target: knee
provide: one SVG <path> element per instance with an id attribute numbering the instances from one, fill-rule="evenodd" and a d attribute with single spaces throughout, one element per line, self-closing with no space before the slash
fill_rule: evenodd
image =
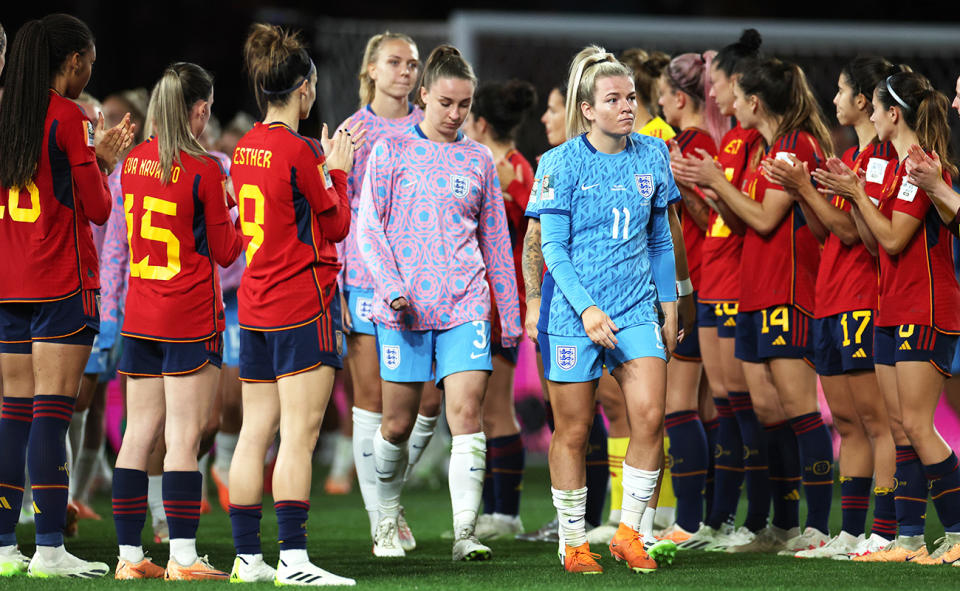
<path id="1" fill-rule="evenodd" d="M 932 422 L 921 416 L 909 412 L 905 412 L 902 419 L 902 428 L 907 437 L 913 442 L 930 434 L 934 428 Z"/>
<path id="2" fill-rule="evenodd" d="M 833 424 L 842 438 L 847 438 L 856 437 L 863 434 L 863 425 L 852 417 L 845 414 L 838 414 L 834 413 L 832 416 L 833 420 Z"/>
<path id="3" fill-rule="evenodd" d="M 871 409 L 860 413 L 860 421 L 867 436 L 871 439 L 877 439 L 890 434 L 890 425 L 885 413 L 877 412 Z"/>
<path id="4" fill-rule="evenodd" d="M 383 439 L 392 444 L 397 445 L 404 442 L 408 439 L 413 427 L 414 421 L 408 417 L 392 417 L 390 418 L 384 417 L 381 423 L 380 429 Z"/>
<path id="5" fill-rule="evenodd" d="M 435 401 L 431 400 L 430 401 L 422 400 L 419 409 L 419 414 L 429 417 L 433 417 L 440 414 L 442 398 Z"/>
<path id="6" fill-rule="evenodd" d="M 553 441 L 566 449 L 584 451 L 586 448 L 592 426 L 592 422 L 578 421 L 565 421 L 558 424 L 553 436 Z"/>

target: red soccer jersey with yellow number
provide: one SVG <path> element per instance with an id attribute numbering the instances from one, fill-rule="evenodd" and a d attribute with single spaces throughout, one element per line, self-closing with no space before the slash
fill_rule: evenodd
<path id="1" fill-rule="evenodd" d="M 753 311 L 785 304 L 793 305 L 808 315 L 813 315 L 815 308 L 815 286 L 820 254 L 820 248 L 810 229 L 798 204 L 793 203 L 775 228 L 764 236 L 748 226 L 745 234 L 741 259 L 740 311 Z M 774 158 L 783 153 L 792 154 L 812 170 L 819 167 L 824 158 L 821 148 L 812 135 L 802 131 L 793 131 L 777 139 L 766 153 L 766 158 Z M 762 162 L 748 179 L 749 196 L 762 204 L 767 191 L 784 191 L 781 186 L 773 183 L 762 175 Z"/>
<path id="2" fill-rule="evenodd" d="M 906 180 L 906 168 L 895 160 L 887 164 L 883 185 L 866 185 L 867 194 L 880 201 L 880 212 L 890 220 L 897 211 L 921 220 L 918 229 L 900 253 L 891 256 L 878 244 L 878 257 L 880 265 L 879 300 L 876 326 L 894 326 L 910 324 L 929 326 L 946 333 L 960 333 L 960 289 L 954 273 L 952 238 L 926 193 Z M 950 175 L 944 171 L 944 179 L 950 185 Z"/>
<path id="3" fill-rule="evenodd" d="M 732 232 L 723 219 L 715 210 L 711 209 L 708 226 L 704 236 L 701 281 L 698 297 L 701 302 L 712 302 L 739 300 L 740 284 L 740 263 L 743 237 Z M 762 143 L 762 135 L 754 129 L 744 129 L 738 124 L 726 133 L 721 142 L 722 147 L 717 156 L 717 161 L 721 166 L 728 181 L 745 192 L 746 173 L 753 153 Z"/>
<path id="4" fill-rule="evenodd" d="M 827 236 L 822 250 L 816 286 L 816 318 L 822 318 L 850 311 L 875 309 L 877 294 L 877 259 L 868 252 L 862 241 L 847 247 L 834 233 Z M 888 160 L 897 160 L 896 151 L 888 141 L 882 144 L 874 143 L 861 151 L 854 145 L 842 155 L 842 161 L 855 172 L 868 171 L 874 172 L 879 167 L 881 176 Z M 837 195 L 829 197 L 833 205 L 847 213 L 851 210 L 852 204 Z"/>
<path id="5" fill-rule="evenodd" d="M 340 267 L 335 244 L 344 239 L 349 231 L 350 211 L 346 188 L 346 174 L 337 170 L 327 173 L 321 142 L 300 135 L 282 123 L 257 124 L 238 143 L 233 155 L 231 174 L 240 207 L 240 219 L 246 250 L 247 267 L 238 292 L 239 322 L 242 327 L 257 330 L 275 330 L 297 326 L 314 320 L 326 311 L 330 303 Z"/>
<path id="6" fill-rule="evenodd" d="M 684 201 L 679 208 L 681 222 L 690 278 L 695 290 L 699 290 L 701 285 L 701 273 L 703 257 L 703 246 L 705 238 L 705 231 L 700 227 L 689 213 Z M 703 130 L 691 127 L 683 130 L 675 139 L 681 151 L 684 156 L 691 155 L 695 157 L 700 157 L 696 149 L 699 148 L 707 152 L 712 157 L 716 157 L 717 153 L 716 144 L 709 134 Z"/>
<path id="7" fill-rule="evenodd" d="M 194 341 L 205 340 L 224 330 L 224 317 L 219 277 L 214 264 L 229 266 L 241 252 L 242 241 L 228 213 L 225 189 L 226 176 L 219 162 L 213 156 L 196 158 L 181 151 L 179 164 L 175 162 L 169 184 L 162 184 L 157 140 L 149 139 L 132 150 L 122 165 L 121 181 L 130 251 L 130 272 L 122 333 L 127 336 L 166 341 Z"/>
<path id="8" fill-rule="evenodd" d="M 111 201 L 105 177 L 98 168 L 94 148 L 94 127 L 75 103 L 50 90 L 41 151 L 36 171 L 29 186 L 24 188 L 0 187 L 0 302 L 49 301 L 64 299 L 83 289 L 99 289 L 98 260 L 89 221 L 102 225 L 109 217 Z"/>

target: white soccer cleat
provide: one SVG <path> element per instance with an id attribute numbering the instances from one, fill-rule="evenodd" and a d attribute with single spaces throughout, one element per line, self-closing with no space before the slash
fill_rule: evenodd
<path id="1" fill-rule="evenodd" d="M 37 551 L 29 564 L 27 572 L 28 576 L 38 578 L 53 578 L 57 577 L 74 578 L 99 578 L 110 572 L 107 564 L 100 562 L 82 560 L 66 551 L 62 545 L 58 549 L 48 552 Z"/>
<path id="2" fill-rule="evenodd" d="M 404 509 L 401 505 L 397 523 L 397 529 L 401 548 L 406 552 L 410 552 L 416 549 L 417 545 L 411 529 L 405 517 Z"/>
<path id="3" fill-rule="evenodd" d="M 477 520 L 477 524 L 474 531 L 477 538 L 482 541 L 502 539 L 512 539 L 518 534 L 523 533 L 523 525 L 519 516 L 514 516 L 497 513 L 480 515 Z"/>
<path id="4" fill-rule="evenodd" d="M 339 576 L 329 572 L 309 562 L 288 565 L 280 559 L 274 580 L 275 586 L 355 586 L 357 582 L 353 579 Z"/>
<path id="5" fill-rule="evenodd" d="M 802 551 L 806 551 L 820 548 L 830 541 L 830 536 L 812 527 L 807 527 L 802 534 L 794 537 L 787 541 L 784 548 L 777 553 L 781 556 L 793 556 Z"/>
<path id="6" fill-rule="evenodd" d="M 835 555 L 831 557 L 836 560 L 851 560 L 856 557 L 861 556 L 865 556 L 884 549 L 893 541 L 873 532 L 868 538 L 862 539 L 857 546 L 845 555 Z"/>
<path id="7" fill-rule="evenodd" d="M 401 558 L 405 556 L 405 552 L 400 542 L 398 527 L 398 519 L 389 517 L 382 517 L 379 522 L 374 538 L 373 552 L 374 556 L 381 557 L 386 557 Z"/>
<path id="8" fill-rule="evenodd" d="M 493 557 L 491 549 L 480 542 L 474 533 L 474 527 L 469 526 L 463 526 L 457 531 L 456 538 L 453 544 L 452 551 L 452 557 L 453 561 L 480 561 L 489 560 Z"/>
<path id="9" fill-rule="evenodd" d="M 798 558 L 833 558 L 839 555 L 846 556 L 855 550 L 859 545 L 865 541 L 865 535 L 854 536 L 845 531 L 841 531 L 838 535 L 831 539 L 825 544 L 816 548 L 798 551 L 794 556 Z"/>
<path id="10" fill-rule="evenodd" d="M 0 577 L 4 577 L 18 575 L 26 572 L 30 562 L 30 558 L 22 554 L 16 545 L 4 546 L 0 548 Z"/>
<path id="11" fill-rule="evenodd" d="M 605 523 L 586 532 L 586 534 L 588 543 L 595 546 L 604 546 L 608 545 L 616 533 L 620 523 Z"/>
<path id="12" fill-rule="evenodd" d="M 678 550 L 698 550 L 705 551 L 717 545 L 722 536 L 721 532 L 705 524 L 701 524 L 700 528 L 684 541 L 677 543 Z"/>
<path id="13" fill-rule="evenodd" d="M 263 560 L 261 555 L 249 561 L 240 556 L 236 556 L 229 578 L 230 583 L 270 582 L 275 580 L 277 571 Z"/>
<path id="14" fill-rule="evenodd" d="M 751 541 L 745 544 L 727 547 L 726 553 L 742 553 L 746 552 L 769 553 L 778 552 L 782 550 L 786 547 L 788 541 L 799 535 L 799 528 L 795 527 L 787 530 L 771 525 L 768 526 L 759 531 Z"/>

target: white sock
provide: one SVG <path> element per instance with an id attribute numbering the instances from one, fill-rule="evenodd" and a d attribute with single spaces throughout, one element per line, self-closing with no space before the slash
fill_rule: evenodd
<path id="1" fill-rule="evenodd" d="M 354 465 L 352 443 L 352 437 L 338 433 L 335 438 L 335 445 L 332 465 L 329 473 L 331 477 L 342 478 L 349 478 L 351 469 Z"/>
<path id="2" fill-rule="evenodd" d="M 210 462 L 210 454 L 209 452 L 198 458 L 198 470 L 202 476 L 201 495 L 202 500 L 206 501 L 208 498 L 207 488 L 208 484 L 208 470 Z"/>
<path id="3" fill-rule="evenodd" d="M 97 468 L 100 472 L 99 476 L 108 484 L 106 488 L 110 489 L 109 483 L 112 483 L 112 476 L 113 468 L 107 458 L 106 453 L 106 445 L 101 444 L 98 450 L 97 458 L 98 458 Z"/>
<path id="4" fill-rule="evenodd" d="M 52 562 L 58 562 L 63 556 L 67 554 L 65 548 L 62 544 L 58 546 L 37 546 L 35 550 L 35 556 L 38 556 L 40 559 Z"/>
<path id="5" fill-rule="evenodd" d="M 197 562 L 198 557 L 196 549 L 196 538 L 189 539 L 185 538 L 171 539 L 170 540 L 170 555 L 176 562 L 182 566 L 190 566 Z"/>
<path id="6" fill-rule="evenodd" d="M 407 459 L 406 453 L 407 449 L 406 442 L 396 445 L 386 441 L 378 428 L 373 441 L 375 467 L 378 480 L 377 488 L 378 502 L 380 516 L 395 518 L 399 516 L 399 499 L 402 488 Z"/>
<path id="7" fill-rule="evenodd" d="M 653 537 L 653 532 L 655 517 L 658 508 L 648 506 L 644 511 L 640 520 L 638 532 L 645 537 Z"/>
<path id="8" fill-rule="evenodd" d="M 661 524 L 662 527 L 668 527 L 676 522 L 676 507 L 664 506 L 658 506 L 656 509 L 655 520 L 655 524 Z"/>
<path id="9" fill-rule="evenodd" d="M 248 566 L 258 561 L 263 561 L 263 556 L 261 552 L 257 554 L 238 554 L 237 557 L 244 561 Z"/>
<path id="10" fill-rule="evenodd" d="M 74 471 L 71 475 L 71 487 L 75 486 L 73 494 L 74 498 L 87 503 L 89 496 L 91 482 L 98 463 L 98 450 L 81 447 L 74 463 Z"/>
<path id="11" fill-rule="evenodd" d="M 585 519 L 587 487 L 571 490 L 560 490 L 551 487 L 553 503 L 557 511 L 557 516 L 559 524 L 560 542 L 562 548 L 564 544 L 573 547 L 579 547 L 586 542 Z"/>
<path id="12" fill-rule="evenodd" d="M 69 468 L 68 477 L 68 502 L 72 502 L 74 498 L 74 490 L 75 486 L 72 478 L 69 478 L 69 474 L 72 474 L 74 462 L 74 456 L 72 443 L 68 432 L 65 443 L 66 459 L 66 464 Z"/>
<path id="13" fill-rule="evenodd" d="M 377 479 L 373 440 L 380 427 L 382 414 L 364 410 L 354 406 L 352 410 L 353 422 L 353 455 L 356 472 L 361 494 L 370 523 L 371 538 L 375 533 L 379 516 L 379 504 L 377 490 Z"/>
<path id="14" fill-rule="evenodd" d="M 482 494 L 485 471 L 486 439 L 483 432 L 453 436 L 448 479 L 453 512 L 454 532 L 459 532 L 461 528 L 468 526 L 472 529 L 475 525 Z"/>
<path id="15" fill-rule="evenodd" d="M 279 558 L 287 567 L 304 563 L 309 561 L 308 555 L 306 549 L 292 549 L 288 550 L 281 550 L 280 553 Z"/>
<path id="16" fill-rule="evenodd" d="M 229 485 L 228 480 L 230 467 L 233 455 L 239 438 L 239 434 L 232 433 L 218 432 L 215 437 L 216 451 L 216 457 L 213 465 L 217 469 L 218 475 L 225 484 Z"/>
<path id="17" fill-rule="evenodd" d="M 148 504 L 151 514 L 153 524 L 166 521 L 166 517 L 163 504 L 162 489 L 162 474 L 158 475 L 152 475 L 148 476 Z"/>
<path id="18" fill-rule="evenodd" d="M 136 564 L 143 560 L 144 554 L 142 546 L 119 545 L 119 557 L 131 563 Z"/>
<path id="19" fill-rule="evenodd" d="M 610 509 L 609 515 L 607 523 L 612 524 L 619 524 L 621 517 L 621 509 Z"/>
<path id="20" fill-rule="evenodd" d="M 648 471 L 631 467 L 623 462 L 623 500 L 621 512 L 621 522 L 638 531 L 641 519 L 648 502 L 653 495 L 659 475 L 660 470 Z"/>
<path id="21" fill-rule="evenodd" d="M 408 465 L 404 480 L 409 480 L 415 466 L 426 448 L 429 444 L 434 434 L 440 416 L 428 417 L 418 414 L 415 424 L 408 441 Z"/>

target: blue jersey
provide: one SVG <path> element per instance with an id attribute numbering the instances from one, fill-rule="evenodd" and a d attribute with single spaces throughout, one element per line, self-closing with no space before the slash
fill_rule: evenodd
<path id="1" fill-rule="evenodd" d="M 625 149 L 615 155 L 598 152 L 588 141 L 585 135 L 570 140 L 548 152 L 547 168 L 543 170 L 537 202 L 542 226 L 542 247 L 548 271 L 544 278 L 539 330 L 551 335 L 584 336 L 585 332 L 580 316 L 587 307 L 595 305 L 605 312 L 620 329 L 658 320 L 656 301 L 676 301 L 674 260 L 667 205 L 681 199 L 669 166 L 669 153 L 663 141 L 634 133 L 628 136 Z"/>

